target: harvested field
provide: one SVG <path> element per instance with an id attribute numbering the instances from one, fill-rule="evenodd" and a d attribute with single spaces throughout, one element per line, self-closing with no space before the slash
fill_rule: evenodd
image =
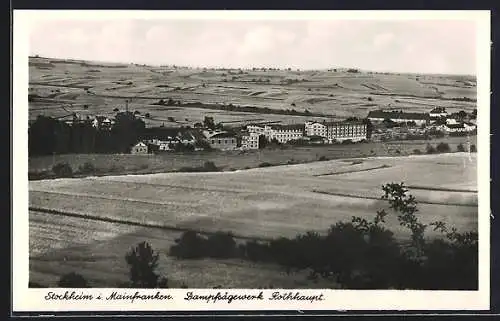
<path id="1" fill-rule="evenodd" d="M 194 102 L 228 104 L 283 110 L 292 109 L 299 111 L 308 110 L 313 113 L 322 113 L 334 118 L 365 117 L 370 110 L 391 107 L 404 109 L 410 112 L 428 111 L 435 107 L 445 107 L 451 112 L 462 110 L 469 111 L 477 107 L 475 102 L 459 102 L 451 99 L 464 97 L 476 99 L 475 79 L 471 77 L 457 80 L 452 76 L 358 73 L 320 71 L 316 72 L 302 71 L 266 70 L 227 71 L 177 68 L 80 62 L 30 57 L 30 93 L 42 96 L 29 103 L 31 119 L 40 114 L 60 116 L 57 108 L 62 104 L 89 104 L 89 111 L 99 114 L 112 114 L 115 107 L 123 110 L 126 99 L 132 99 L 133 110 L 151 113 L 151 125 L 161 125 L 153 120 L 170 117 L 189 119 L 184 125 L 192 125 L 201 119 L 196 110 L 184 108 L 182 115 L 168 110 L 150 110 L 150 105 L 158 100 L 171 98 L 183 102 Z M 233 121 L 237 119 L 228 119 L 224 111 L 214 112 L 216 121 Z M 42 101 L 47 98 L 54 109 L 37 109 Z M 420 105 L 403 102 L 404 97 L 419 101 Z M 373 106 L 365 106 L 368 97 L 373 98 Z M 286 116 L 278 120 L 288 124 Z M 242 118 L 251 119 L 253 115 L 243 115 Z M 76 105 L 67 107 L 73 112 Z"/>
<path id="2" fill-rule="evenodd" d="M 173 173 L 30 181 L 30 196 L 30 268 L 32 280 L 54 280 L 65 271 L 80 269 L 98 286 L 125 279 L 126 273 L 123 256 L 129 247 L 140 241 L 151 241 L 154 248 L 164 253 L 182 230 L 194 229 L 204 232 L 231 231 L 237 236 L 255 238 L 291 237 L 310 230 L 325 232 L 330 225 L 342 220 L 349 220 L 354 215 L 371 218 L 378 209 L 387 208 L 386 202 L 378 199 L 381 195 L 381 184 L 404 181 L 406 185 L 415 186 L 409 190 L 419 202 L 420 218 L 425 223 L 441 219 L 461 231 L 477 230 L 477 167 L 475 154 L 456 153 L 450 154 L 341 160 L 217 173 Z M 219 261 L 208 260 L 185 262 L 162 255 L 162 268 L 176 284 L 186 283 L 190 286 L 208 287 L 218 283 L 228 287 L 253 287 L 273 285 L 284 287 L 313 287 L 305 279 L 305 274 L 287 278 L 274 266 L 265 267 L 235 260 Z M 405 239 L 409 233 L 401 228 L 394 217 L 390 216 L 386 223 L 400 239 Z M 61 211 L 60 215 L 40 212 L 36 208 Z M 64 212 L 86 215 L 87 219 L 65 216 Z M 112 218 L 115 224 L 93 220 Z M 429 230 L 429 237 L 438 236 Z M 150 228 L 147 224 L 164 228 Z M 126 225 L 128 221 L 138 226 Z"/>

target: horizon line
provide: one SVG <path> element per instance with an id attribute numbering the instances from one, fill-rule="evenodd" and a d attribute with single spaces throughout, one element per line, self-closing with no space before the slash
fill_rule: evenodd
<path id="1" fill-rule="evenodd" d="M 423 73 L 403 71 L 384 71 L 364 69 L 357 67 L 350 67 L 334 66 L 318 68 L 299 68 L 270 66 L 238 67 L 216 66 L 208 66 L 180 65 L 174 63 L 166 64 L 156 64 L 133 62 L 103 60 L 92 59 L 72 57 L 50 57 L 37 54 L 29 54 L 27 58 L 39 58 L 59 60 L 68 60 L 90 62 L 114 64 L 127 65 L 137 65 L 149 67 L 171 67 L 175 66 L 178 68 L 205 69 L 203 68 L 214 70 L 220 69 L 227 70 L 252 70 L 252 68 L 263 69 L 263 68 L 270 69 L 279 69 L 285 71 L 290 68 L 290 71 L 327 71 L 333 69 L 340 69 L 342 70 L 355 69 L 362 73 L 368 73 L 368 72 L 381 74 L 385 73 L 399 75 L 403 74 L 408 75 L 423 75 L 446 76 L 462 76 L 473 77 L 477 80 L 476 74 L 464 73 L 435 73 L 423 72 Z"/>

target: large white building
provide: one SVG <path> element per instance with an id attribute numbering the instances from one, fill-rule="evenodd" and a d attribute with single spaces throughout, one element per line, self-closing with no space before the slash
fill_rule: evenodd
<path id="1" fill-rule="evenodd" d="M 248 125 L 247 128 L 248 132 L 257 134 L 258 136 L 263 135 L 269 140 L 275 139 L 281 143 L 286 143 L 289 141 L 296 140 L 300 139 L 304 137 L 304 125 Z"/>
<path id="2" fill-rule="evenodd" d="M 241 136 L 241 148 L 246 150 L 255 149 L 259 149 L 259 134 L 255 133 L 245 132 L 243 132 Z"/>
<path id="3" fill-rule="evenodd" d="M 378 122 L 382 122 L 385 120 L 390 120 L 396 123 L 406 123 L 413 122 L 417 125 L 427 125 L 430 121 L 430 117 L 428 113 L 409 113 L 401 111 L 390 111 L 376 110 L 374 111 L 370 111 L 368 115 L 368 119 L 372 122 L 376 123 Z"/>
<path id="4" fill-rule="evenodd" d="M 329 142 L 350 140 L 354 142 L 365 140 L 367 139 L 367 124 L 360 121 L 343 121 L 339 122 L 331 122 L 325 123 L 327 130 L 327 138 Z"/>
<path id="5" fill-rule="evenodd" d="M 367 125 L 360 121 L 349 121 L 327 122 L 321 122 L 314 121 L 310 122 L 305 122 L 305 132 L 307 136 L 317 136 L 327 138 L 329 142 L 350 140 L 355 141 L 359 141 L 367 139 Z"/>
<path id="6" fill-rule="evenodd" d="M 324 122 L 312 121 L 309 121 L 305 122 L 305 134 L 308 136 L 314 136 L 327 137 L 327 127 L 325 123 Z"/>

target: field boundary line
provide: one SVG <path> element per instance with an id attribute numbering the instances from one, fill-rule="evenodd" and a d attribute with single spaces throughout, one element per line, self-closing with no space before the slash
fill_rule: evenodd
<path id="1" fill-rule="evenodd" d="M 39 207 L 35 207 L 29 206 L 29 211 L 38 212 L 62 216 L 91 220 L 125 225 L 142 227 L 159 229 L 171 231 L 182 232 L 195 232 L 204 235 L 212 235 L 216 234 L 216 232 L 197 230 L 189 228 L 184 228 L 171 225 L 166 225 L 134 221 L 126 220 L 122 220 L 114 218 L 108 217 L 100 217 L 93 215 L 82 213 L 71 212 L 45 208 Z M 245 235 L 231 234 L 236 239 L 246 240 L 263 241 L 267 242 L 273 240 L 273 238 L 244 236 Z"/>
<path id="2" fill-rule="evenodd" d="M 34 192 L 50 194 L 56 194 L 66 196 L 71 196 L 89 198 L 93 198 L 109 200 L 114 201 L 122 201 L 126 202 L 146 204 L 155 205 L 160 205 L 165 206 L 172 205 L 172 203 L 168 203 L 155 201 L 142 200 L 138 199 L 118 197 L 113 197 L 94 194 L 86 193 L 67 192 L 63 191 L 51 191 L 33 190 L 29 192 Z M 184 203 L 178 205 L 180 205 L 194 208 L 199 207 L 191 204 L 194 202 L 186 202 Z"/>
<path id="3" fill-rule="evenodd" d="M 325 194 L 326 195 L 337 196 L 351 198 L 363 199 L 374 200 L 383 201 L 387 202 L 387 200 L 384 200 L 379 197 L 367 196 L 360 196 L 356 195 L 339 193 L 324 191 L 316 190 L 312 190 L 313 193 Z M 417 201 L 418 204 L 436 205 L 447 206 L 471 207 L 476 207 L 477 209 L 478 204 L 468 204 L 446 203 L 441 202 L 423 201 Z"/>
<path id="4" fill-rule="evenodd" d="M 157 187 L 161 186 L 162 187 L 176 188 L 180 189 L 189 190 L 196 190 L 203 191 L 218 192 L 241 193 L 245 193 L 252 192 L 252 190 L 234 189 L 221 189 L 215 188 L 215 189 L 199 187 L 194 187 L 178 185 L 165 184 L 153 183 L 143 182 L 129 181 L 117 179 L 99 179 L 99 181 L 105 181 L 116 183 L 125 184 L 129 183 L 130 184 L 136 184 Z M 165 174 L 163 173 L 155 173 L 158 174 Z M 120 176 L 125 176 L 123 175 L 117 175 Z M 108 177 L 112 177 L 111 175 Z M 173 173 L 175 172 L 170 172 Z"/>
<path id="5" fill-rule="evenodd" d="M 450 188 L 430 187 L 413 185 L 408 185 L 407 188 L 419 190 L 439 191 L 453 192 L 470 193 L 478 193 L 478 190 L 466 189 L 456 189 Z"/>
<path id="6" fill-rule="evenodd" d="M 312 175 L 315 177 L 328 176 L 332 176 L 346 174 L 361 172 L 369 171 L 374 170 L 389 168 L 393 167 L 394 166 L 384 164 L 376 167 L 363 169 L 353 170 L 337 172 L 326 173 L 324 174 L 320 174 Z"/>

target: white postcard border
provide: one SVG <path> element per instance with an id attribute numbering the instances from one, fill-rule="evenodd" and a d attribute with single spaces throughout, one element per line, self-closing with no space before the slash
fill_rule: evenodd
<path id="1" fill-rule="evenodd" d="M 13 246 L 12 250 L 13 273 L 12 277 L 13 295 L 13 312 L 30 311 L 135 311 L 252 310 L 488 310 L 490 305 L 490 193 L 489 189 L 490 135 L 489 125 L 490 91 L 490 11 L 484 11 L 287 11 L 230 11 L 100 11 L 54 11 L 15 10 L 13 16 L 13 132 L 13 198 L 12 202 Z M 28 117 L 28 62 L 30 21 L 51 19 L 72 20 L 77 19 L 100 20 L 133 18 L 142 19 L 294 19 L 319 19 L 422 20 L 426 19 L 453 20 L 475 20 L 477 24 L 477 71 L 478 135 L 479 235 L 479 262 L 479 291 L 408 291 L 386 290 L 382 291 L 328 290 L 298 290 L 303 295 L 323 295 L 324 300 L 315 302 L 267 300 L 275 291 L 285 293 L 292 290 L 220 289 L 157 289 L 146 290 L 122 289 L 70 289 L 66 290 L 105 298 L 115 291 L 133 295 L 137 290 L 142 294 L 154 294 L 159 291 L 164 295 L 171 295 L 173 300 L 137 300 L 132 303 L 101 299 L 68 301 L 54 300 L 44 300 L 49 292 L 65 293 L 65 289 L 28 289 L 29 264 L 28 179 L 27 135 Z M 199 295 L 220 293 L 257 295 L 262 291 L 265 299 L 210 303 L 184 300 L 188 291 Z"/>

